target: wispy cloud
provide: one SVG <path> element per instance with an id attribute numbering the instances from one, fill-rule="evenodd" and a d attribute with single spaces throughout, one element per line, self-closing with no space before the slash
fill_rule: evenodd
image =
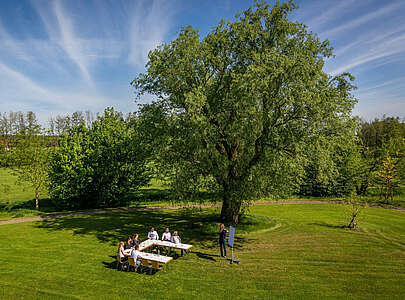
<path id="1" fill-rule="evenodd" d="M 172 7 L 174 3 L 170 2 L 158 1 L 154 0 L 148 8 L 145 4 L 148 2 L 143 1 L 139 1 L 131 20 L 129 33 L 130 47 L 128 58 L 129 63 L 138 68 L 143 68 L 147 61 L 147 56 L 149 51 L 155 48 L 164 41 L 171 25 L 171 19 L 173 15 Z"/>
<path id="2" fill-rule="evenodd" d="M 386 63 L 391 63 L 396 60 L 394 56 L 403 53 L 405 48 L 405 33 L 390 38 L 384 41 L 384 43 L 373 44 L 371 48 L 367 48 L 363 51 L 356 55 L 353 55 L 352 58 L 343 65 L 335 69 L 330 72 L 331 75 L 335 75 L 372 61 L 386 58 L 390 58 L 390 60 L 387 60 Z M 398 59 L 402 59 L 399 56 Z"/>
<path id="3" fill-rule="evenodd" d="M 348 30 L 369 22 L 388 14 L 397 10 L 403 6 L 403 2 L 397 2 L 381 8 L 380 9 L 367 14 L 353 20 L 354 21 L 348 22 L 346 23 L 336 27 L 325 31 L 320 34 L 320 36 L 329 37 L 344 32 Z"/>
<path id="4" fill-rule="evenodd" d="M 34 3 L 34 5 L 47 30 L 48 35 L 51 41 L 55 41 L 76 65 L 87 82 L 92 86 L 94 85 L 89 69 L 89 62 L 84 53 L 83 44 L 83 40 L 76 36 L 71 18 L 68 17 L 64 9 L 60 0 L 52 1 L 52 10 L 47 12 L 43 8 Z"/>
<path id="5" fill-rule="evenodd" d="M 327 3 L 328 8 L 325 12 L 324 10 L 321 14 L 317 13 L 315 17 L 313 17 L 313 13 L 309 19 L 308 17 L 308 23 L 312 26 L 310 27 L 315 28 L 317 29 L 337 18 L 338 18 L 346 11 L 350 8 L 352 8 L 360 3 L 360 1 L 356 0 L 347 0 L 343 1 L 335 2 L 331 3 L 333 4 Z"/>
<path id="6" fill-rule="evenodd" d="M 401 77 L 390 80 L 365 88 L 359 89 L 358 92 L 360 94 L 364 94 L 364 92 L 372 90 L 378 89 L 389 86 L 394 85 L 398 85 L 396 84 L 405 82 L 405 76 L 403 77 Z M 401 85 L 399 86 L 403 89 L 405 89 L 405 86 Z"/>
<path id="7" fill-rule="evenodd" d="M 0 85 L 2 92 L 0 96 L 0 111 L 15 110 L 20 110 L 16 107 L 21 107 L 21 103 L 25 107 L 34 111 L 39 104 L 51 107 L 60 111 L 70 111 L 80 109 L 91 109 L 95 107 L 102 108 L 112 102 L 110 100 L 99 95 L 86 91 L 79 93 L 64 89 L 63 91 L 59 90 L 52 90 L 39 84 L 20 72 L 0 62 L 0 71 L 2 75 L 0 79 Z"/>
<path id="8" fill-rule="evenodd" d="M 87 81 L 91 84 L 93 83 L 88 67 L 87 62 L 85 58 L 82 54 L 82 45 L 79 39 L 75 36 L 72 24 L 69 18 L 66 17 L 61 3 L 60 1 L 54 1 L 54 9 L 58 22 L 61 36 L 60 43 L 62 47 L 71 58 L 78 66 Z"/>

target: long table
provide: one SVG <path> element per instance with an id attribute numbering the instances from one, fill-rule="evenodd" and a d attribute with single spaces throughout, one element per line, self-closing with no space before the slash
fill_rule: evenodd
<path id="1" fill-rule="evenodd" d="M 160 255 L 160 254 L 141 252 L 150 247 L 155 246 L 166 247 L 175 249 L 188 250 L 193 246 L 189 244 L 178 243 L 178 244 L 166 241 L 156 240 L 151 240 L 149 239 L 144 241 L 139 244 L 139 257 L 143 259 L 146 259 L 151 261 L 155 261 L 161 264 L 166 264 L 172 260 L 173 260 L 173 257 Z M 130 256 L 132 249 L 126 249 L 128 250 L 124 250 L 124 255 L 129 256 Z"/>
<path id="2" fill-rule="evenodd" d="M 149 239 L 144 241 L 139 244 L 139 251 L 142 251 L 152 246 L 158 246 L 171 248 L 175 249 L 188 250 L 192 248 L 192 245 L 188 244 L 178 243 L 178 244 L 167 241 L 155 240 L 151 240 Z"/>
<path id="3" fill-rule="evenodd" d="M 140 252 L 138 256 L 140 258 L 145 259 L 151 261 L 155 261 L 161 264 L 166 264 L 172 260 L 173 260 L 173 257 L 170 257 L 156 254 L 152 253 Z M 126 249 L 128 250 L 124 250 L 124 255 L 129 256 L 130 256 L 132 249 Z"/>

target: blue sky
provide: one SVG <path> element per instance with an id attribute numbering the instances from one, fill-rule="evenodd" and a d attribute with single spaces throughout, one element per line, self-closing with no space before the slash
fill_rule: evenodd
<path id="1" fill-rule="evenodd" d="M 130 84 L 135 75 L 144 70 L 148 51 L 160 44 L 174 39 L 182 26 L 191 25 L 204 35 L 223 18 L 233 18 L 236 13 L 252 6 L 253 1 L 209 1 L 205 0 L 127 1 L 110 0 L 64 1 L 39 0 L 27 1 L 14 1 L 0 0 L 0 112 L 11 111 L 35 111 L 43 123 L 51 116 L 82 110 L 101 111 L 108 106 L 113 106 L 123 112 L 135 111 L 134 91 Z M 358 88 L 355 94 L 359 101 L 353 113 L 369 120 L 384 114 L 405 117 L 405 1 L 343 0 L 298 0 L 299 7 L 289 18 L 304 23 L 322 39 L 329 39 L 337 56 L 326 63 L 325 71 L 333 75 L 348 71 L 355 75 Z M 143 101 L 150 101 L 147 96 Z"/>

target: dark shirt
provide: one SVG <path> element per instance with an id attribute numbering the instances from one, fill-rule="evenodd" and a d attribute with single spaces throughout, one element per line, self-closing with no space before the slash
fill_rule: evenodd
<path id="1" fill-rule="evenodd" d="M 227 232 L 225 229 L 223 230 L 219 233 L 219 242 L 221 243 L 225 243 L 226 239 L 226 232 Z"/>
<path id="2" fill-rule="evenodd" d="M 133 248 L 134 246 L 135 248 L 135 246 L 140 244 L 140 241 L 138 240 L 133 239 L 131 244 Z"/>
<path id="3" fill-rule="evenodd" d="M 131 249 L 132 245 L 132 241 L 128 243 L 128 242 L 125 243 L 124 248 L 125 250 L 130 249 Z"/>

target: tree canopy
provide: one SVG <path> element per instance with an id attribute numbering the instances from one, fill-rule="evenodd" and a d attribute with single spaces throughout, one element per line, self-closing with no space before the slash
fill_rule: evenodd
<path id="1" fill-rule="evenodd" d="M 190 26 L 183 28 L 176 39 L 150 52 L 146 71 L 135 78 L 132 83 L 139 95 L 150 94 L 156 96 L 157 100 L 143 106 L 141 116 L 161 163 L 172 179 L 174 188 L 187 194 L 201 186 L 220 191 L 223 201 L 221 219 L 228 221 L 236 221 L 243 202 L 256 197 L 264 192 L 281 190 L 285 178 L 291 178 L 299 168 L 297 161 L 305 152 L 307 143 L 312 143 L 321 136 L 339 135 L 348 123 L 355 100 L 351 93 L 353 87 L 349 81 L 353 79 L 350 73 L 332 77 L 323 71 L 325 59 L 332 57 L 332 49 L 327 41 L 322 41 L 302 24 L 292 22 L 286 17 L 296 6 L 292 1 L 277 3 L 272 7 L 263 1 L 240 14 L 232 21 L 222 21 L 203 38 Z"/>
<path id="2" fill-rule="evenodd" d="M 98 117 L 92 124 L 91 128 L 84 127 L 84 122 L 72 127 L 60 137 L 59 146 L 52 155 L 51 160 L 49 192 L 51 196 L 56 202 L 59 207 L 70 208 L 108 207 L 125 204 L 126 198 L 133 191 L 147 183 L 149 179 L 146 162 L 147 153 L 146 153 L 136 129 L 136 121 L 124 120 L 121 114 L 116 112 L 112 109 L 106 109 L 103 116 Z"/>

